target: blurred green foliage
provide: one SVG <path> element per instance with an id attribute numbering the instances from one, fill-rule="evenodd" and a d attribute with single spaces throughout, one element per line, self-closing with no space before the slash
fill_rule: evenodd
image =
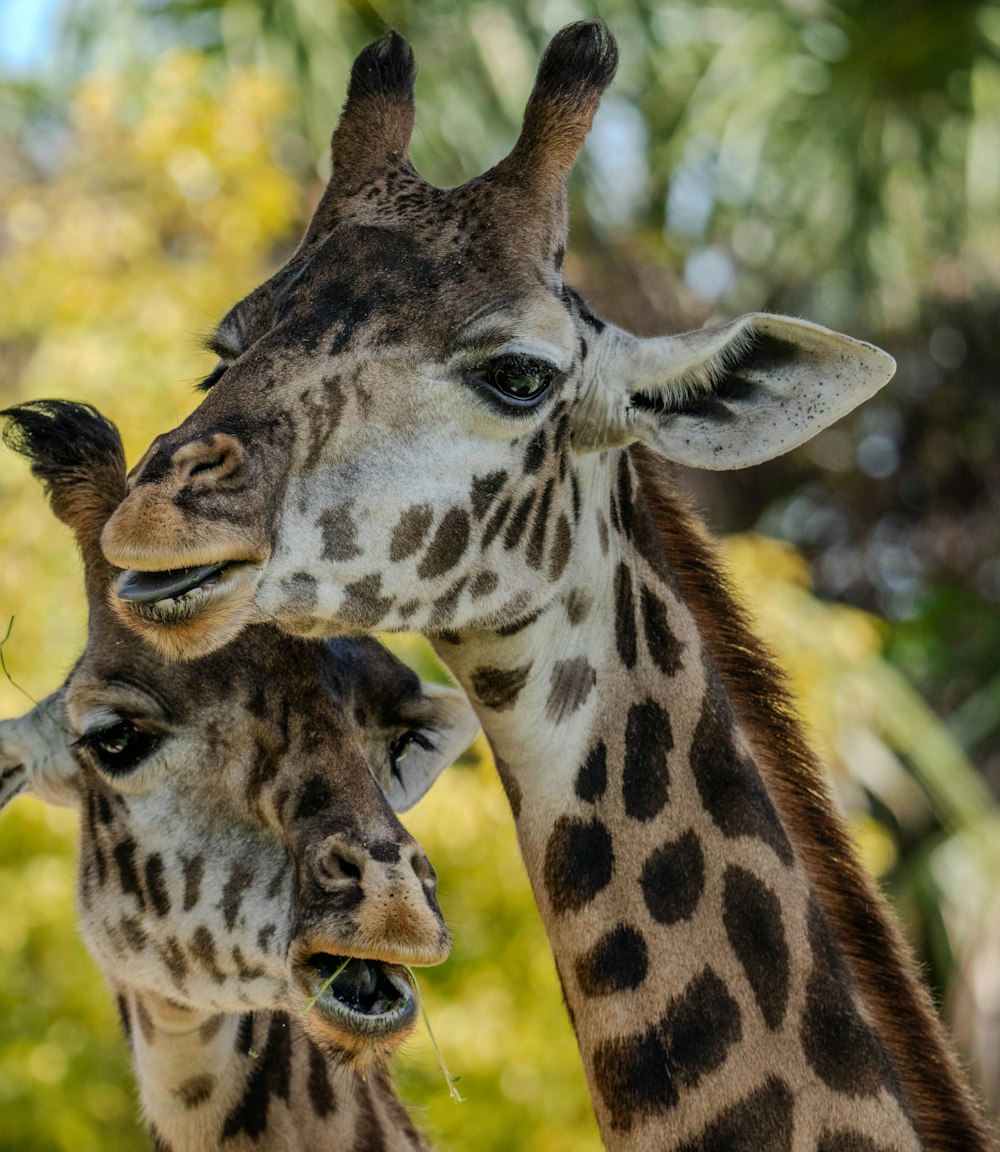
<path id="1" fill-rule="evenodd" d="M 0 117 L 21 133 L 0 143 L 0 395 L 5 403 L 52 394 L 91 401 L 120 425 L 131 460 L 197 402 L 189 387 L 213 366 L 197 338 L 289 248 L 318 188 L 316 171 L 355 49 L 391 21 L 415 40 L 420 68 L 415 158 L 429 178 L 448 184 L 487 167 L 511 144 L 539 48 L 553 28 L 595 9 L 577 0 L 406 3 L 402 0 L 72 0 L 53 84 L 0 88 Z M 685 268 L 697 287 L 699 263 L 721 248 L 733 276 L 699 307 L 731 310 L 776 300 L 830 323 L 912 317 L 918 283 L 993 274 L 997 246 L 989 143 L 1000 130 L 996 4 L 704 4 L 611 0 L 599 8 L 623 39 L 623 68 L 576 182 L 580 248 L 627 233 L 646 287 L 667 267 Z M 817 599 L 798 553 L 758 537 L 738 537 L 728 550 L 771 642 L 788 663 L 819 746 L 834 770 L 867 860 L 901 898 L 942 995 L 979 955 L 971 915 L 996 898 L 996 809 L 961 748 L 885 659 L 886 630 L 872 615 Z M 448 773 L 409 821 L 440 872 L 442 903 L 456 942 L 451 962 L 420 977 L 435 1032 L 467 1103 L 451 1102 L 425 1037 L 418 1032 L 397 1063 L 397 1081 L 442 1148 L 552 1150 L 599 1148 L 579 1063 L 502 794 L 481 741 L 458 769 Z M 0 820 L 0 1150 L 148 1148 L 138 1127 L 125 1047 L 99 977 L 75 935 L 71 890 L 74 817 L 21 799 Z M 18 617 L 4 656 L 15 679 L 40 698 L 62 679 L 84 643 L 83 585 L 70 542 L 19 460 L 0 460 L 0 612 Z M 892 634 L 893 654 L 937 668 L 962 656 L 931 627 Z M 423 643 L 394 637 L 390 643 L 427 675 L 441 675 Z M 989 696 L 971 694 L 967 724 L 996 729 Z M 3 716 L 28 706 L 10 684 L 0 683 Z M 651 289 L 637 327 L 657 317 Z M 980 633 L 984 664 L 997 649 Z M 605 273 L 613 258 L 591 255 Z"/>

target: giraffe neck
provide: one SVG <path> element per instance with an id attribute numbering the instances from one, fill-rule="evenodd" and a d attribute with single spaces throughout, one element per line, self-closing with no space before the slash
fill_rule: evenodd
<path id="1" fill-rule="evenodd" d="M 252 1149 L 256 1152 L 344 1152 L 361 1148 L 383 1148 L 392 1152 L 416 1152 L 426 1147 L 381 1070 L 363 1077 L 334 1062 L 306 1035 L 295 1019 L 285 1012 L 258 1012 L 242 1015 L 193 1012 L 149 993 L 119 988 L 118 1004 L 131 1044 L 143 1111 L 159 1152 L 211 1152 Z"/>
<path id="2" fill-rule="evenodd" d="M 510 800 L 525 861 L 559 970 L 605 1142 L 609 1148 L 705 1149 L 722 1147 L 901 1150 L 924 1146 L 912 1126 L 910 1101 L 855 976 L 808 864 L 770 792 L 750 723 L 741 724 L 714 651 L 706 642 L 654 526 L 627 454 L 592 459 L 580 487 L 587 494 L 574 554 L 581 578 L 526 626 L 507 635 L 468 633 L 436 645 L 476 704 Z M 987 1147 L 959 1139 L 936 1147 Z"/>

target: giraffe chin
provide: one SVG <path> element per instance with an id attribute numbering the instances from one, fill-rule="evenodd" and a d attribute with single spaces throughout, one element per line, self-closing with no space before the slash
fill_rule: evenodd
<path id="1" fill-rule="evenodd" d="M 248 625 L 258 618 L 254 602 L 254 590 L 262 568 L 254 563 L 232 563 L 213 573 L 209 580 L 155 600 L 127 598 L 118 593 L 127 582 L 148 574 L 134 571 L 124 572 L 110 587 L 108 597 L 111 608 L 126 627 L 136 633 L 168 661 L 187 661 L 207 656 L 230 642 Z"/>
<path id="2" fill-rule="evenodd" d="M 338 1060 L 358 1070 L 384 1063 L 387 1058 L 412 1031 L 416 1023 L 417 995 L 412 979 L 405 967 L 372 959 L 314 953 L 295 968 L 295 984 L 307 999 L 302 1019 L 303 1026 L 316 1041 L 335 1052 Z"/>

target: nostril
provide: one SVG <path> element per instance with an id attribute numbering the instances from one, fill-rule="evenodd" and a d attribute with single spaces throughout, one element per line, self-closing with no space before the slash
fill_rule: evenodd
<path id="1" fill-rule="evenodd" d="M 423 884 L 427 887 L 432 888 L 436 886 L 437 880 L 436 872 L 425 853 L 418 845 L 414 845 L 410 851 L 409 860 L 411 868 Z"/>
<path id="2" fill-rule="evenodd" d="M 337 837 L 331 837 L 319 847 L 314 858 L 313 870 L 317 880 L 321 886 L 333 889 L 356 885 L 363 879 L 363 859 L 356 848 Z"/>
<path id="3" fill-rule="evenodd" d="M 245 453 L 239 442 L 229 435 L 218 433 L 201 440 L 185 445 L 175 453 L 174 462 L 179 481 L 186 483 L 197 477 L 215 484 L 232 478 L 238 474 L 243 464 Z"/>

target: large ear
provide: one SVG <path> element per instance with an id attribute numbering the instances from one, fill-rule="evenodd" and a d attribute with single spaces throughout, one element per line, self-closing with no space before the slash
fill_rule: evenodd
<path id="1" fill-rule="evenodd" d="M 58 805 L 75 807 L 79 805 L 78 770 L 70 748 L 72 738 L 63 703 L 63 689 L 59 689 L 22 717 L 0 722 L 0 810 L 18 795 L 32 795 L 41 800 Z"/>
<path id="2" fill-rule="evenodd" d="M 444 769 L 468 748 L 479 732 L 479 722 L 464 693 L 458 689 L 422 682 L 425 720 L 419 738 L 410 744 L 405 754 L 398 762 L 398 771 L 391 774 L 388 781 L 383 783 L 388 801 L 396 812 L 402 812 L 413 806 L 425 793 Z"/>
<path id="3" fill-rule="evenodd" d="M 795 448 L 869 398 L 891 378 L 896 367 L 893 358 L 878 348 L 811 323 L 783 316 L 753 313 L 725 325 L 671 336 L 643 340 L 608 326 L 600 336 L 608 343 L 603 363 L 606 409 L 589 413 L 591 425 L 575 435 L 574 442 L 584 449 L 644 440 L 672 461 L 707 469 L 735 469 L 756 464 Z"/>

